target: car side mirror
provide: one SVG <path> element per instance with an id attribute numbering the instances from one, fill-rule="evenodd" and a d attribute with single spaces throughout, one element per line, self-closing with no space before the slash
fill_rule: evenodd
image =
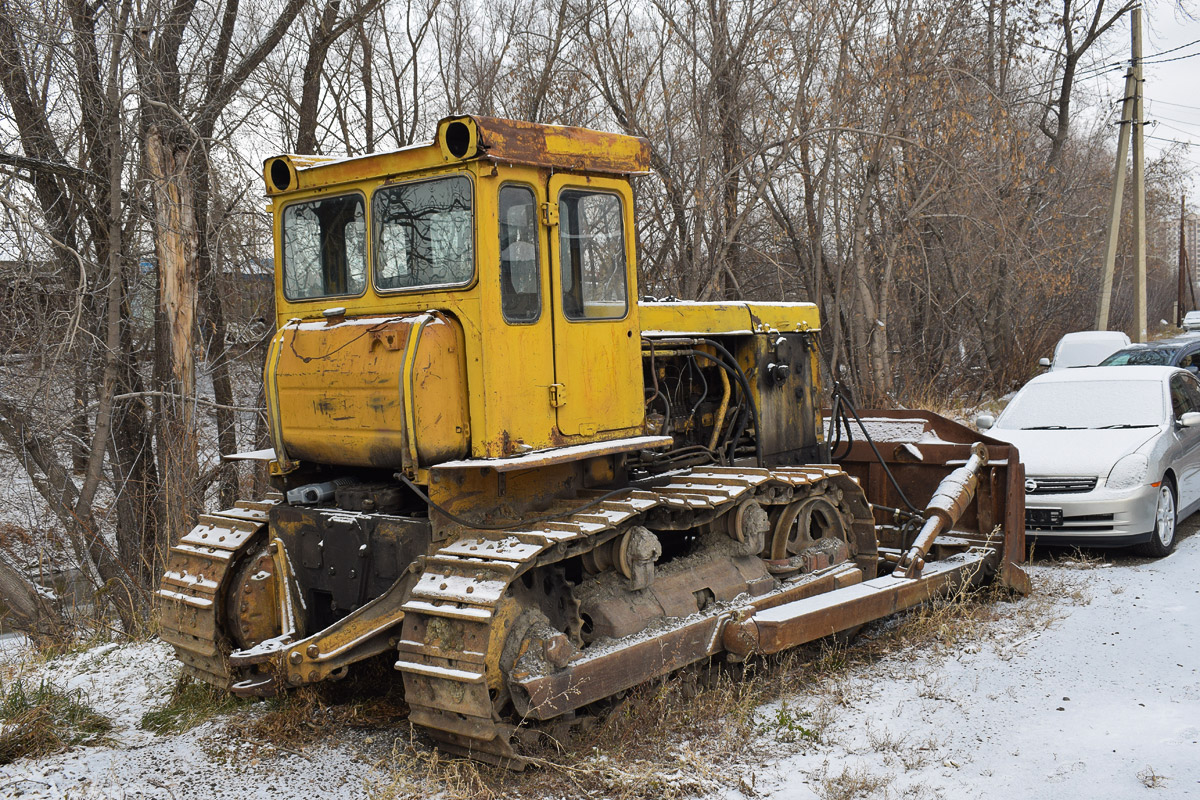
<path id="1" fill-rule="evenodd" d="M 975 424 L 981 430 L 988 430 L 995 424 L 995 416 L 988 414 L 981 414 L 976 417 Z M 1196 413 L 1198 417 L 1200 417 L 1200 413 Z"/>
<path id="2" fill-rule="evenodd" d="M 1178 423 L 1180 427 L 1187 428 L 1200 426 L 1200 412 L 1186 412 L 1179 418 Z"/>
<path id="3" fill-rule="evenodd" d="M 1047 368 L 1051 367 L 1051 362 L 1049 358 L 1043 357 L 1038 362 L 1039 366 Z"/>

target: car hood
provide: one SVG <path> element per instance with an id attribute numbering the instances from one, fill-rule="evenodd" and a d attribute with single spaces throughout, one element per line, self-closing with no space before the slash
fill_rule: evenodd
<path id="1" fill-rule="evenodd" d="M 1107 476 L 1114 464 L 1122 457 L 1137 450 L 1143 445 L 1162 434 L 1163 427 L 1122 429 L 1036 430 L 991 429 L 986 432 L 988 436 L 1016 445 L 1028 476 Z"/>

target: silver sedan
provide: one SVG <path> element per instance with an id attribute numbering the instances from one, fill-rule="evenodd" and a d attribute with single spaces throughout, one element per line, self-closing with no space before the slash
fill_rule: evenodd
<path id="1" fill-rule="evenodd" d="M 996 419 L 982 414 L 975 422 L 992 436 L 1017 446 L 1026 471 L 1026 535 L 1045 543 L 1111 547 L 1134 545 L 1150 556 L 1165 556 L 1174 548 L 1176 523 L 1200 506 L 1200 381 L 1183 369 L 1156 366 L 1118 366 L 1071 369 L 1044 374 L 1028 382 Z"/>

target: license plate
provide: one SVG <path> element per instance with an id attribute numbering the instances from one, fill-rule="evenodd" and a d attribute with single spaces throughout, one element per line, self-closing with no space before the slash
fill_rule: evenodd
<path id="1" fill-rule="evenodd" d="M 1032 508 L 1026 508 L 1026 525 L 1029 527 L 1045 527 L 1061 525 L 1063 521 L 1062 509 Z"/>

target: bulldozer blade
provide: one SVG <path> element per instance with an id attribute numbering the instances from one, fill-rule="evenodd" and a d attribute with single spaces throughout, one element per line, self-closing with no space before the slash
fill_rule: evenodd
<path id="1" fill-rule="evenodd" d="M 914 542 L 904 540 L 887 527 L 889 509 L 921 510 L 911 506 L 936 496 L 946 476 L 971 463 L 975 444 L 982 444 L 986 463 L 978 465 L 973 499 L 962 508 L 953 526 L 947 525 L 937 534 L 959 538 L 979 547 L 995 547 L 1000 552 L 996 573 L 1001 584 L 1017 593 L 1028 594 L 1031 582 L 1020 566 L 1025 561 L 1024 470 L 1016 446 L 987 436 L 952 420 L 923 410 L 857 409 L 861 423 L 851 420 L 851 443 L 833 442 L 835 462 L 860 483 L 875 510 L 881 549 L 890 550 L 903 558 Z M 865 439 L 869 435 L 875 447 Z"/>

